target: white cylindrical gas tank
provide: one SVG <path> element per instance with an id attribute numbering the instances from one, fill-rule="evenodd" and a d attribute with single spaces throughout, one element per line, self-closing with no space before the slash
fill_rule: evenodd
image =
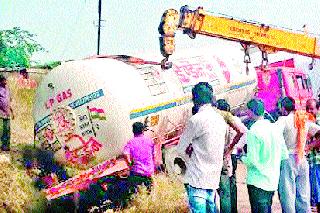
<path id="1" fill-rule="evenodd" d="M 99 58 L 67 62 L 49 72 L 43 79 L 37 90 L 33 114 L 35 122 L 36 143 L 44 149 L 55 151 L 55 158 L 62 163 L 78 165 L 91 165 L 114 157 L 120 154 L 125 144 L 133 135 L 131 126 L 133 122 L 140 121 L 147 124 L 149 130 L 146 134 L 155 137 L 162 135 L 165 139 L 169 140 L 179 134 L 179 130 L 190 116 L 192 107 L 190 90 L 193 85 L 201 81 L 208 81 L 222 93 L 229 92 L 227 85 L 234 85 L 226 74 L 227 70 L 215 58 L 200 56 L 189 58 L 175 59 L 173 68 L 165 71 L 161 70 L 160 65 L 156 65 L 152 62 L 148 62 L 125 56 L 114 56 L 107 58 Z"/>
<path id="2" fill-rule="evenodd" d="M 177 77 L 171 72 L 161 73 L 160 66 L 147 65 L 131 66 L 118 60 L 105 58 L 107 59 L 95 59 L 67 62 L 53 70 L 45 77 L 37 89 L 34 113 L 36 140 L 42 148 L 54 151 L 58 160 L 65 163 L 86 164 L 95 159 L 99 162 L 118 155 L 127 141 L 132 135 L 131 124 L 135 121 L 145 121 L 146 116 L 153 114 L 158 115 L 152 118 L 153 126 L 159 123 L 159 112 L 174 107 L 172 102 L 185 97 Z M 179 120 L 179 113 L 170 116 L 172 120 Z"/>

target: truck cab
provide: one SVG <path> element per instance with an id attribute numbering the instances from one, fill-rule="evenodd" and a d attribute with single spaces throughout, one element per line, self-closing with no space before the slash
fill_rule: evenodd
<path id="1" fill-rule="evenodd" d="M 277 104 L 279 99 L 286 96 L 289 96 L 295 99 L 296 107 L 298 109 L 304 108 L 307 100 L 313 97 L 313 93 L 310 79 L 308 75 L 302 70 L 296 68 L 286 67 L 271 67 L 267 69 L 256 69 L 257 73 L 257 91 L 255 96 L 264 101 L 265 105 L 267 111 L 272 114 L 277 111 Z"/>

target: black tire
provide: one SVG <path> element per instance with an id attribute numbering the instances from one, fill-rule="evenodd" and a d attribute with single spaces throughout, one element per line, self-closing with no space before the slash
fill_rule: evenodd
<path id="1" fill-rule="evenodd" d="M 184 161 L 179 155 L 176 150 L 176 147 L 172 147 L 164 150 L 164 160 L 166 171 L 167 172 L 169 176 L 174 176 L 181 180 L 182 180 L 186 170 L 186 166 Z"/>

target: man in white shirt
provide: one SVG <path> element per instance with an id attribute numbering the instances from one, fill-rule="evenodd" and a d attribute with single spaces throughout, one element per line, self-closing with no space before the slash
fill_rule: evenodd
<path id="1" fill-rule="evenodd" d="M 185 180 L 190 208 L 192 212 L 206 213 L 211 212 L 215 212 L 215 194 L 216 190 L 219 186 L 220 177 L 223 161 L 223 155 L 227 125 L 222 116 L 212 107 L 213 95 L 211 90 L 203 84 L 199 83 L 192 90 L 193 101 L 195 105 L 200 106 L 199 111 L 190 118 L 182 135 L 177 150 L 185 160 L 187 169 L 186 168 Z"/>
<path id="2" fill-rule="evenodd" d="M 302 141 L 298 142 L 297 115 L 295 111 L 295 100 L 289 97 L 286 97 L 281 100 L 282 114 L 287 116 L 281 116 L 276 123 L 283 133 L 284 139 L 289 152 L 289 158 L 281 162 L 280 178 L 279 183 L 279 196 L 283 213 L 304 213 L 310 211 L 310 196 L 309 173 L 309 166 L 306 158 L 304 155 L 300 156 L 299 153 L 304 150 L 306 142 L 306 138 Z M 320 126 L 306 120 L 303 129 L 312 137 L 320 133 Z M 300 142 L 302 144 L 298 146 Z"/>

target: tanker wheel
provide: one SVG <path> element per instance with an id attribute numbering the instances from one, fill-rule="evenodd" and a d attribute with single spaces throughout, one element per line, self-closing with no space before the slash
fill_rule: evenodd
<path id="1" fill-rule="evenodd" d="M 172 147 L 164 150 L 164 157 L 165 167 L 167 172 L 169 176 L 173 176 L 178 178 L 181 181 L 186 171 L 186 166 L 184 161 L 179 155 L 176 150 L 176 147 Z"/>

